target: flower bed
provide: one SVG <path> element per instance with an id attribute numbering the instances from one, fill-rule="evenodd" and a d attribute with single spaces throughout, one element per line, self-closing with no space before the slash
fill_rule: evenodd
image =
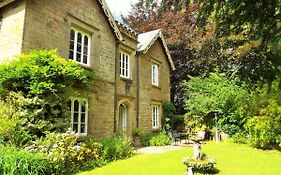
<path id="1" fill-rule="evenodd" d="M 183 161 L 183 163 L 187 166 L 187 170 L 188 168 L 192 168 L 192 170 L 194 173 L 209 174 L 216 174 L 220 171 L 219 170 L 215 168 L 216 161 L 214 159 L 210 158 L 205 155 L 199 160 L 195 160 L 194 158 L 186 157 Z"/>

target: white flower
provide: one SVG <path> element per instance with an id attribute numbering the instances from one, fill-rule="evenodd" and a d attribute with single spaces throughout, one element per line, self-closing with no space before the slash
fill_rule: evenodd
<path id="1" fill-rule="evenodd" d="M 55 144 L 54 143 L 53 148 L 58 148 L 58 146 L 59 145 Z"/>
<path id="2" fill-rule="evenodd" d="M 74 148 L 75 149 L 78 151 L 82 148 L 78 145 L 75 145 Z"/>

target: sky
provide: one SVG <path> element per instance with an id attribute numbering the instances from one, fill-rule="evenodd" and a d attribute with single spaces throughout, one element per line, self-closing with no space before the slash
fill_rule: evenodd
<path id="1" fill-rule="evenodd" d="M 121 16 L 121 15 L 126 16 L 128 15 L 128 13 L 131 9 L 131 4 L 133 4 L 137 2 L 139 0 L 105 0 L 111 11 L 114 17 L 119 20 Z"/>

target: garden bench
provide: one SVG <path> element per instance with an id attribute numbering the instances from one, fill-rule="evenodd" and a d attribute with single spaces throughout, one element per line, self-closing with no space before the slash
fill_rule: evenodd
<path id="1" fill-rule="evenodd" d="M 186 141 L 188 138 L 187 134 L 184 132 L 171 131 L 173 132 L 169 132 L 170 139 L 174 142 L 172 143 L 175 143 L 175 145 L 179 145 L 177 144 L 182 142 L 180 141 L 183 139 Z"/>

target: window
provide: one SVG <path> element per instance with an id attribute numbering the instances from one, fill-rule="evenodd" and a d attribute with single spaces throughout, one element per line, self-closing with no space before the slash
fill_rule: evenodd
<path id="1" fill-rule="evenodd" d="M 119 108 L 119 129 L 124 130 L 126 130 L 127 126 L 127 110 L 126 105 L 125 107 L 122 103 Z"/>
<path id="2" fill-rule="evenodd" d="M 80 135 L 87 135 L 87 131 L 88 115 L 88 101 L 85 99 L 72 99 L 74 100 L 70 100 L 68 106 L 69 104 L 71 116 L 71 122 L 73 131 L 74 131 Z"/>
<path id="3" fill-rule="evenodd" d="M 159 70 L 158 65 L 154 64 L 152 66 L 152 85 L 158 86 L 159 84 L 158 73 L 159 75 L 158 70 Z"/>
<path id="4" fill-rule="evenodd" d="M 81 64 L 88 65 L 89 65 L 90 59 L 90 35 L 73 28 L 72 27 L 70 34 L 70 38 L 69 55 L 69 59 L 72 60 L 76 61 Z"/>
<path id="5" fill-rule="evenodd" d="M 159 128 L 159 106 L 153 106 L 152 109 L 152 128 L 155 128 L 153 129 L 158 128 Z"/>
<path id="6" fill-rule="evenodd" d="M 120 77 L 127 78 L 131 77 L 130 76 L 130 60 L 129 55 L 124 53 L 120 53 Z"/>

